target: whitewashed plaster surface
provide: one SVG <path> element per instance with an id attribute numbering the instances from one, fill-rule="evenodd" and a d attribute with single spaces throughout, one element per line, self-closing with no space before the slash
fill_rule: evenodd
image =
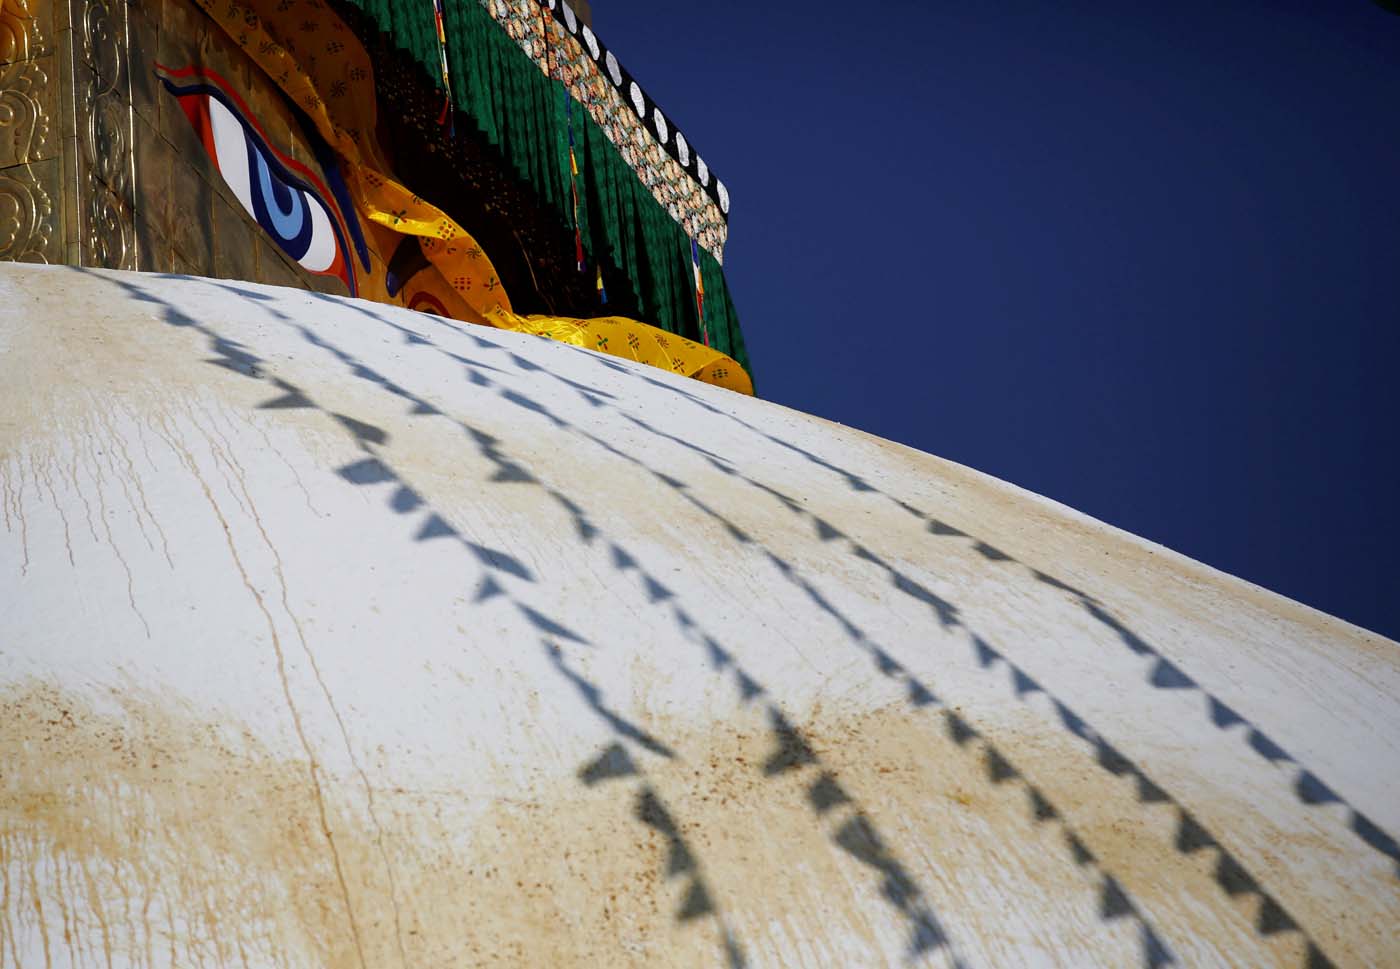
<path id="1" fill-rule="evenodd" d="M 1214 966 L 1400 966 L 1400 646 L 960 466 L 786 409 L 555 343 L 307 293 L 196 279 L 5 265 L 0 273 L 0 966 Z"/>

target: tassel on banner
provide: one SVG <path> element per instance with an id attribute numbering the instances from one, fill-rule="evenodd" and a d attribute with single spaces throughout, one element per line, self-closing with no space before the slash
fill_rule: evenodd
<path id="1" fill-rule="evenodd" d="M 690 241 L 692 262 L 693 266 L 697 312 L 697 316 L 700 324 L 704 345 L 708 348 L 710 344 L 707 325 L 704 312 L 704 289 L 700 263 L 698 245 L 695 239 L 691 237 Z"/>
<path id="2" fill-rule="evenodd" d="M 449 137 L 455 137 L 455 119 L 452 113 L 452 105 L 450 95 L 444 99 L 444 104 L 438 120 L 438 124 L 447 128 Z"/>
<path id="3" fill-rule="evenodd" d="M 577 269 L 580 273 L 586 271 L 586 264 L 578 214 L 579 206 L 578 177 L 579 172 L 575 152 L 574 131 L 572 121 L 572 97 L 565 86 L 566 110 L 566 119 L 568 135 L 568 150 L 575 235 Z"/>
<path id="4" fill-rule="evenodd" d="M 455 120 L 452 108 L 453 107 L 446 41 L 442 0 L 433 0 L 436 31 L 439 45 L 441 75 L 444 88 L 444 104 L 438 120 L 439 125 L 447 127 L 450 138 L 455 136 Z"/>
<path id="5" fill-rule="evenodd" d="M 561 69 L 557 77 L 550 40 L 550 27 L 541 4 L 540 29 L 546 55 L 547 76 L 559 80 L 563 94 L 567 136 L 567 148 L 574 234 L 576 266 L 579 273 L 586 272 L 586 261 L 579 218 L 579 194 L 578 181 L 579 171 L 575 148 L 575 136 L 573 122 L 573 98 Z M 599 270 L 597 280 L 598 290 L 604 303 L 606 299 Z"/>

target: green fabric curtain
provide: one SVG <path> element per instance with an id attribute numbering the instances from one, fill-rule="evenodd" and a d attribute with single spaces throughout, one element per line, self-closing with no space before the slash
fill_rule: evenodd
<path id="1" fill-rule="evenodd" d="M 548 79 L 482 5 L 492 0 L 444 0 L 445 26 L 454 102 L 546 203 L 570 223 L 573 207 L 568 161 L 567 95 L 561 83 Z M 581 237 L 591 263 L 601 252 L 621 271 L 637 298 L 639 310 L 645 320 L 698 342 L 702 333 L 696 310 L 689 237 L 653 196 L 581 104 L 572 105 L 572 118 L 579 175 Z M 441 76 L 432 2 L 427 0 L 347 0 L 361 9 L 435 80 Z M 734 306 L 720 264 L 701 248 L 700 259 L 706 297 L 705 310 L 711 345 L 734 358 L 752 374 Z"/>

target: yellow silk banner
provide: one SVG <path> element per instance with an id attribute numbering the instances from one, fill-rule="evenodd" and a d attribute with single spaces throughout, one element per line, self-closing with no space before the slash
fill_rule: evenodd
<path id="1" fill-rule="evenodd" d="M 511 314 L 511 321 L 505 328 L 551 338 L 555 340 L 656 366 L 666 366 L 659 361 L 672 360 L 669 369 L 720 386 L 752 395 L 752 385 L 745 371 L 729 357 L 686 339 L 624 317 L 604 317 L 582 320 L 533 315 L 523 317 Z M 701 361 L 699 370 L 688 369 L 696 361 Z M 488 322 L 494 322 L 497 314 L 488 314 Z"/>
<path id="2" fill-rule="evenodd" d="M 382 279 L 361 287 L 360 296 L 384 302 L 396 302 L 467 321 L 538 335 L 639 362 L 752 395 L 752 382 L 742 367 L 727 355 L 641 322 L 614 316 L 586 320 L 516 314 L 490 260 L 468 233 L 437 208 L 394 179 L 377 140 L 375 87 L 370 57 L 348 26 L 322 3 L 289 3 L 285 0 L 195 1 L 309 118 L 321 136 L 338 155 L 351 199 L 382 252 L 393 252 L 398 237 L 414 235 L 431 266 L 414 279 L 414 292 L 398 300 L 389 296 Z"/>

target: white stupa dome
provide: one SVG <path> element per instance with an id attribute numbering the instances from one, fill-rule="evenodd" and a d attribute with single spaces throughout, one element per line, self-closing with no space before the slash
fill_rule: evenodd
<path id="1" fill-rule="evenodd" d="M 781 407 L 555 343 L 308 292 L 190 278 L 0 265 L 0 875 L 0 966 L 245 966 L 1212 966 L 1399 965 L 1400 647 L 964 467 Z"/>

